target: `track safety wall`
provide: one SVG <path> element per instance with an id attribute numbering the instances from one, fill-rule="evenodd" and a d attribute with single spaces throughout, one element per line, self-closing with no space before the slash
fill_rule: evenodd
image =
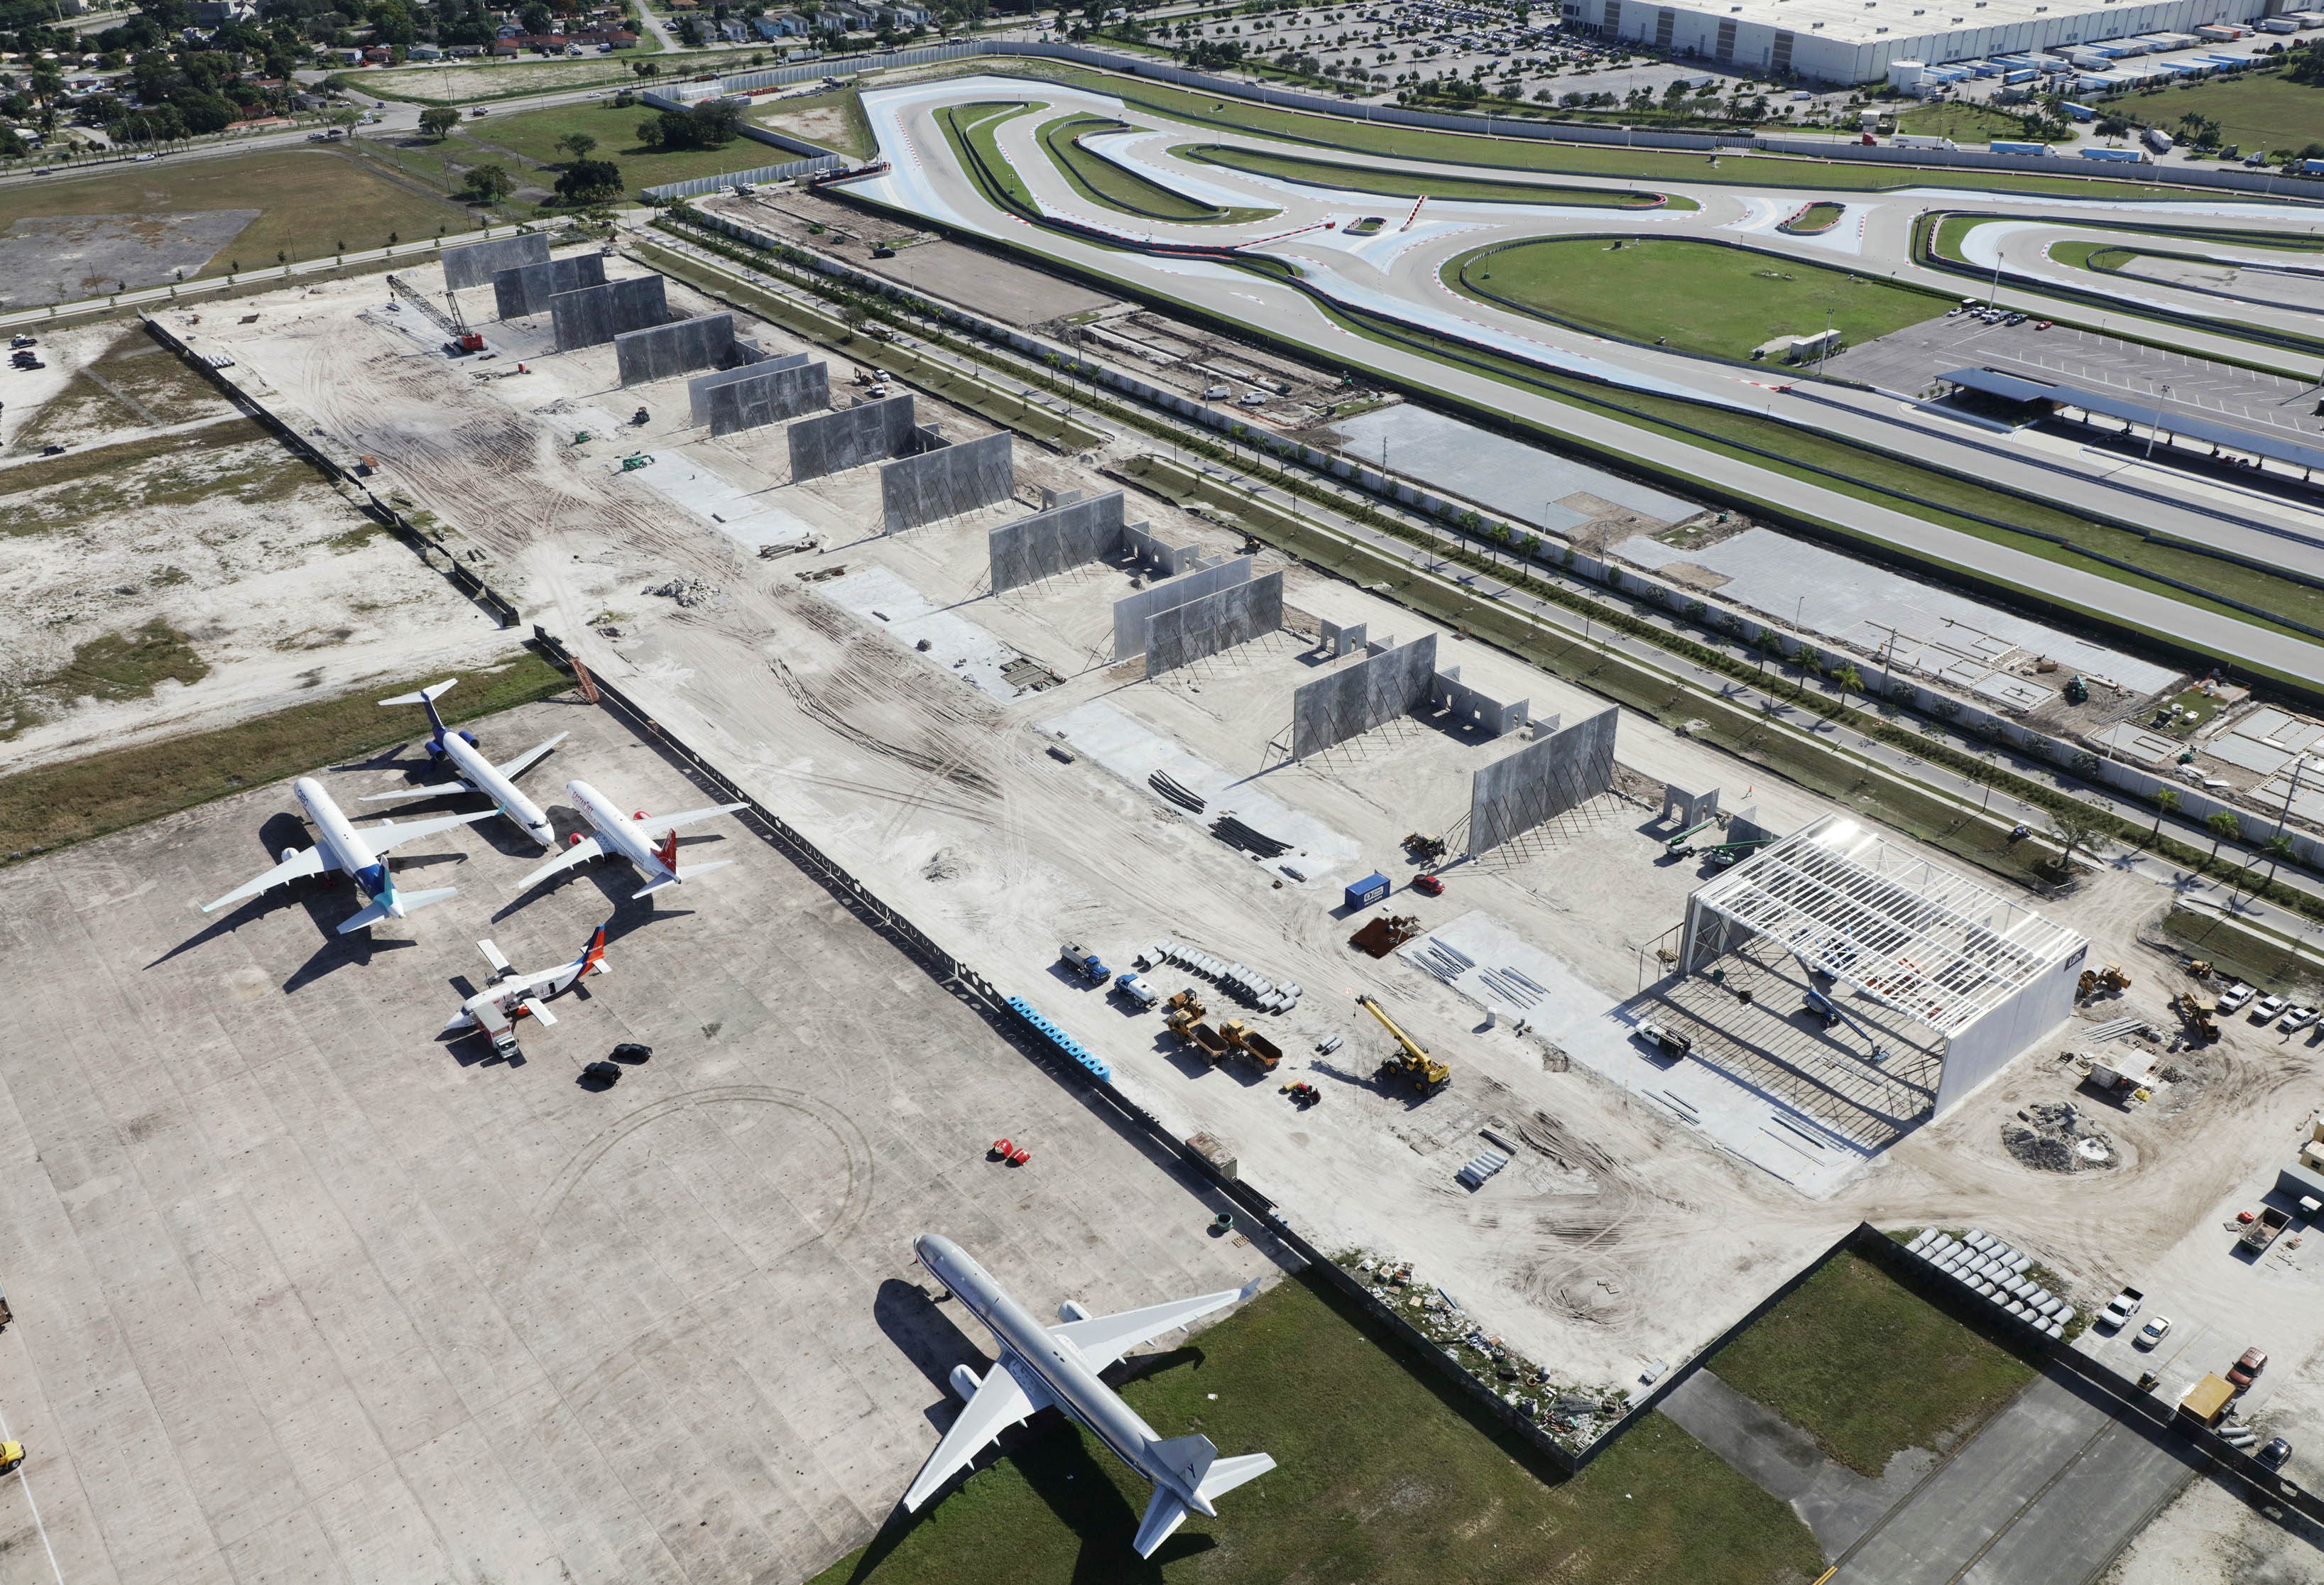
<path id="1" fill-rule="evenodd" d="M 827 475 L 883 459 L 909 454 L 917 444 L 914 397 L 899 395 L 791 423 L 787 433 L 792 480 L 796 482 Z"/>
<path id="2" fill-rule="evenodd" d="M 764 372 L 753 368 L 747 377 L 714 387 L 707 394 L 709 429 L 714 438 L 770 425 L 829 405 L 828 366 L 823 362 L 815 362 Z"/>
<path id="3" fill-rule="evenodd" d="M 881 472 L 883 530 L 893 532 L 958 515 L 1011 497 L 1014 488 L 1012 438 L 1005 431 L 884 464 Z"/>
<path id="4" fill-rule="evenodd" d="M 1470 855 L 1478 857 L 1611 788 L 1618 707 L 1610 707 L 1536 741 L 1473 772 L 1468 847 Z"/>
<path id="5" fill-rule="evenodd" d="M 1055 507 L 992 528 L 987 536 L 991 594 L 996 594 L 1047 578 L 1071 567 L 1117 555 L 1123 547 L 1125 496 L 1120 490 Z"/>
<path id="6" fill-rule="evenodd" d="M 1300 759 L 1359 736 L 1413 710 L 1426 699 L 1435 671 L 1437 636 L 1431 634 L 1403 646 L 1370 654 L 1362 660 L 1301 687 L 1294 693 L 1292 758 Z"/>
<path id="7" fill-rule="evenodd" d="M 551 296 L 606 283 L 604 255 L 593 251 L 498 271 L 490 278 L 495 295 L 495 316 L 503 321 L 547 313 Z"/>
<path id="8" fill-rule="evenodd" d="M 551 296 L 549 302 L 557 350 L 562 352 L 608 343 L 631 331 L 665 322 L 669 318 L 663 276 L 650 274 Z"/>
<path id="9" fill-rule="evenodd" d="M 1250 641 L 1279 629 L 1283 621 L 1282 573 L 1278 570 L 1148 616 L 1144 649 L 1147 676 L 1151 677 Z"/>
<path id="10" fill-rule="evenodd" d="M 444 250 L 441 254 L 447 290 L 464 290 L 490 283 L 499 271 L 549 263 L 550 238 L 546 232 L 529 232 Z"/>
<path id="11" fill-rule="evenodd" d="M 1254 558 L 1245 555 L 1220 564 L 1151 585 L 1115 602 L 1113 609 L 1114 659 L 1118 662 L 1144 652 L 1148 620 L 1157 613 L 1250 580 Z"/>
<path id="12" fill-rule="evenodd" d="M 622 387 L 659 381 L 699 369 L 728 367 L 736 358 L 736 346 L 733 316 L 721 312 L 623 333 L 613 338 Z"/>

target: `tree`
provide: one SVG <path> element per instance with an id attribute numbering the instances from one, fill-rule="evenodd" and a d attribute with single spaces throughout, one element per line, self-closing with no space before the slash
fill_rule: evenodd
<path id="1" fill-rule="evenodd" d="M 444 106 L 434 106 L 422 111 L 419 118 L 421 131 L 441 142 L 458 124 L 460 117 L 458 110 Z"/>
<path id="2" fill-rule="evenodd" d="M 549 7 L 539 0 L 530 0 L 518 10 L 518 21 L 530 35 L 542 35 L 550 33 L 555 18 Z"/>
<path id="3" fill-rule="evenodd" d="M 1849 694 L 1852 692 L 1860 692 L 1862 688 L 1862 678 L 1857 668 L 1851 663 L 1842 663 L 1831 675 L 1831 679 L 1840 691 L 1841 705 L 1845 707 Z"/>
<path id="4" fill-rule="evenodd" d="M 2210 856 L 2216 860 L 2221 842 L 2227 838 L 2239 836 L 2241 828 L 2239 820 L 2231 811 L 2220 810 L 2209 816 L 2205 822 L 2206 828 L 2214 835 L 2214 846 Z"/>
<path id="5" fill-rule="evenodd" d="M 597 140 L 590 134 L 575 132 L 567 134 L 557 141 L 557 147 L 567 152 L 575 162 L 585 161 L 597 145 Z"/>
<path id="6" fill-rule="evenodd" d="M 2085 852 L 2094 861 L 2101 858 L 2111 835 L 2114 821 L 2110 812 L 2078 799 L 2070 799 L 2061 806 L 2051 812 L 2046 833 L 2060 845 L 2061 866 L 2069 868 L 2076 852 Z"/>
<path id="7" fill-rule="evenodd" d="M 618 166 L 613 161 L 576 159 L 556 182 L 556 190 L 559 198 L 570 203 L 580 204 L 608 202 L 619 197 L 624 188 Z"/>
<path id="8" fill-rule="evenodd" d="M 2271 884 L 2275 877 L 2277 867 L 2281 862 L 2293 855 L 2293 842 L 2289 835 L 2280 833 L 2264 843 L 2264 849 L 2269 858 L 2270 867 L 2267 880 Z"/>
<path id="9" fill-rule="evenodd" d="M 487 162 L 470 168 L 466 173 L 463 195 L 470 203 L 496 204 L 506 198 L 514 189 L 514 182 L 508 170 L 500 164 Z"/>
<path id="10" fill-rule="evenodd" d="M 2151 838 L 2159 840 L 2160 825 L 2166 816 L 2175 812 L 2181 801 L 2177 790 L 2166 787 L 2158 789 L 2153 797 L 2157 809 Z"/>

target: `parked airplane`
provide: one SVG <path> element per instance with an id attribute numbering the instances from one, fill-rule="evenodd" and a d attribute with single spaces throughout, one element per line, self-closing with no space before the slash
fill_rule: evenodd
<path id="1" fill-rule="evenodd" d="M 926 1232 L 914 1240 L 914 1251 L 925 1267 L 988 1328 L 1001 1346 L 1000 1362 L 981 1379 L 964 1364 L 955 1368 L 950 1381 L 967 1404 L 907 1492 L 903 1506 L 915 1511 L 1003 1431 L 1045 1407 L 1057 1406 L 1156 1487 L 1132 1545 L 1141 1557 L 1149 1557 L 1192 1511 L 1214 1516 L 1213 1499 L 1276 1467 L 1265 1452 L 1220 1459 L 1210 1439 L 1199 1433 L 1163 1440 L 1098 1377 L 1130 1349 L 1253 1295 L 1258 1285 L 1095 1318 L 1073 1301 L 1059 1306 L 1062 1324 L 1046 1329 L 957 1245 L 941 1235 Z"/>
<path id="2" fill-rule="evenodd" d="M 294 782 L 293 791 L 317 834 L 316 844 L 308 850 L 285 849 L 281 864 L 201 908 L 206 914 L 298 879 L 334 870 L 351 878 L 369 900 L 368 905 L 337 927 L 339 933 L 351 933 L 390 917 L 400 918 L 456 894 L 456 887 L 403 893 L 396 889 L 384 857 L 388 852 L 412 840 L 488 818 L 491 810 L 401 823 L 390 819 L 360 830 L 351 825 L 318 781 L 303 776 Z"/>
<path id="3" fill-rule="evenodd" d="M 456 684 L 453 678 L 414 693 L 380 701 L 382 707 L 419 704 L 425 707 L 433 730 L 427 744 L 432 759 L 453 772 L 456 780 L 368 795 L 364 801 L 403 799 L 471 791 L 492 797 L 502 812 L 544 848 L 555 847 L 555 832 L 545 814 L 514 785 L 514 779 L 544 757 L 569 734 L 561 733 L 503 765 L 495 766 L 481 751 L 473 734 L 447 728 L 434 703 Z"/>
<path id="4" fill-rule="evenodd" d="M 632 897 L 641 898 L 661 888 L 728 865 L 733 861 L 722 861 L 689 866 L 684 878 L 678 873 L 677 827 L 744 807 L 742 802 L 715 806 L 664 817 L 650 817 L 642 810 L 627 818 L 589 784 L 576 779 L 567 784 L 574 804 L 597 833 L 586 840 L 576 834 L 567 851 L 525 877 L 517 889 L 521 895 L 554 873 L 608 853 L 629 862 L 650 879 Z"/>
<path id="5" fill-rule="evenodd" d="M 595 928 L 581 956 L 567 963 L 530 973 L 516 972 L 493 941 L 482 940 L 476 944 L 495 972 L 486 989 L 466 999 L 441 1032 L 447 1034 L 472 1027 L 483 1028 L 490 1037 L 495 1050 L 504 1056 L 516 1055 L 515 1020 L 530 1016 L 545 1027 L 558 1022 L 544 1003 L 576 985 L 584 977 L 611 972 L 605 961 L 605 926 Z"/>

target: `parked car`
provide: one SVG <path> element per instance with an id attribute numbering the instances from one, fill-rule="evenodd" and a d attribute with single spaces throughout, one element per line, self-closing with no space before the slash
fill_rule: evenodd
<path id="1" fill-rule="evenodd" d="M 2271 1469 L 2281 1470 L 2287 1461 L 2292 1451 L 2292 1444 L 2284 1438 L 2279 1436 L 2273 1439 L 2254 1454 L 2257 1460 Z"/>
<path id="2" fill-rule="evenodd" d="M 1438 877 L 1433 874 L 1424 874 L 1416 878 L 1412 884 L 1415 890 L 1432 897 L 1442 895 L 1444 889 L 1444 882 Z"/>
<path id="3" fill-rule="evenodd" d="M 2227 1374 L 2227 1380 L 2239 1390 L 2248 1388 L 2264 1369 L 2268 1359 L 2264 1351 L 2256 1347 L 2246 1349 L 2236 1363 Z"/>
<path id="4" fill-rule="evenodd" d="M 645 1062 L 652 1056 L 652 1047 L 649 1045 L 634 1042 L 624 1042 L 615 1045 L 610 1055 L 614 1061 L 633 1064 Z"/>
<path id="5" fill-rule="evenodd" d="M 2280 1027 L 2288 1032 L 2296 1032 L 2316 1023 L 2319 1015 L 2318 1008 L 2294 1003 L 2284 1014 L 2280 1021 Z"/>
<path id="6" fill-rule="evenodd" d="M 587 1064 L 582 1071 L 581 1079 L 584 1083 L 599 1088 L 608 1087 L 617 1083 L 623 1074 L 621 1067 L 609 1061 L 599 1061 Z"/>
<path id="7" fill-rule="evenodd" d="M 2237 981 L 2222 992 L 2218 999 L 2219 1009 L 2224 1012 L 2232 1012 L 2239 1009 L 2248 1002 L 2257 994 L 2255 987 Z"/>
<path id="8" fill-rule="evenodd" d="M 2109 1330 L 2118 1330 L 2143 1304 L 2143 1291 L 2125 1286 L 2095 1319 L 2095 1323 Z"/>
<path id="9" fill-rule="evenodd" d="M 2134 1346 L 2141 1350 L 2151 1350 L 2167 1335 L 2173 1324 L 2170 1318 L 2158 1315 L 2150 1319 L 2140 1331 L 2134 1341 Z"/>
<path id="10" fill-rule="evenodd" d="M 2271 995 L 2262 999 L 2254 1008 L 2251 1015 L 2254 1021 L 2263 1025 L 2273 1020 L 2282 1013 L 2289 1005 L 2289 998 L 2280 995 Z"/>

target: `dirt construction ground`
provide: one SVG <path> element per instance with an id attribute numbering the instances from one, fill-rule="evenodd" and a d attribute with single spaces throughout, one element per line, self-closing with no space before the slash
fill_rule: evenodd
<path id="1" fill-rule="evenodd" d="M 996 600 L 981 588 L 985 530 L 1026 510 L 1021 502 L 881 539 L 875 469 L 794 484 L 774 429 L 711 439 L 687 426 L 680 382 L 619 391 L 610 347 L 550 355 L 537 327 L 493 331 L 529 374 L 481 382 L 388 321 L 362 285 L 322 290 L 254 327 L 222 327 L 206 339 L 334 444 L 379 456 L 383 481 L 442 516 L 528 613 L 963 958 L 1041 1009 L 1112 1065 L 1117 1083 L 1177 1130 L 1210 1133 L 1319 1245 L 1412 1258 L 1488 1328 L 1568 1382 L 1634 1387 L 1646 1361 L 1683 1359 L 1851 1223 L 1983 1225 L 2038 1253 L 2087 1308 L 2183 1239 L 2200 1210 L 2264 1184 L 2308 1099 L 2317 1055 L 2235 1027 L 2184 1089 L 2121 1127 L 2126 1148 L 2112 1171 L 2058 1175 L 2024 1164 L 2003 1146 L 2003 1125 L 2031 1100 L 2072 1090 L 2050 1042 L 1941 1122 L 1909 1120 L 1894 1145 L 1764 1143 L 1784 1110 L 1741 1064 L 1650 1063 L 1629 1032 L 1656 1004 L 1655 954 L 1701 873 L 1664 860 L 1650 807 L 1609 796 L 1488 860 L 1451 869 L 1444 898 L 1392 897 L 1433 932 L 1475 932 L 1531 953 L 1555 982 L 1526 1036 L 1412 964 L 1352 954 L 1339 889 L 1375 865 L 1403 880 L 1402 835 L 1446 829 L 1466 806 L 1470 769 L 1514 748 L 1403 722 L 1305 765 L 1279 762 L 1291 689 L 1317 672 L 1302 637 L 1281 633 L 1154 682 L 1110 656 L 1110 609 L 1128 577 L 1093 566 Z M 1111 964 L 1167 935 L 1306 988 L 1298 1008 L 1261 1026 L 1290 1055 L 1277 1075 L 1194 1064 L 1161 1037 L 1158 1022 L 1069 982 L 1056 963 L 1061 940 L 1083 941 Z M 2134 972 L 2129 993 L 2090 1012 L 2163 1014 L 2178 972 L 2133 935 L 2166 898 L 2135 878 L 2096 870 L 2070 895 L 2034 903 Z M 1621 720 L 1618 753 L 1643 781 L 1713 787 L 1786 831 L 1833 807 L 1639 718 Z M 1145 768 L 1164 764 L 1305 849 L 1265 868 L 1215 840 L 1148 789 Z M 1417 638 L 1428 626 L 1377 596 L 1266 553 L 1258 569 L 1285 571 L 1293 628 L 1361 619 L 1375 637 Z M 1509 659 L 1440 632 L 1440 659 L 1472 687 L 1575 721 L 1599 703 Z M 1424 1105 L 1372 1080 L 1386 1038 L 1352 1000 L 1371 992 L 1456 1070 L 1452 1089 Z M 1018 441 L 1017 483 L 1104 491 L 1134 442 L 1070 458 Z M 1521 1160 L 1474 1194 L 1452 1181 L 1488 1125 L 1523 1135 Z M 1216 528 L 1135 496 L 1129 510 L 1173 542 L 1234 548 Z M 962 439 L 990 427 L 924 400 L 921 417 Z M 1319 1084 L 1323 1105 L 1294 1112 L 1277 1087 L 1292 1076 Z M 813 532 L 822 548 L 766 560 L 755 549 Z M 753 327 L 770 351 L 804 345 L 773 327 Z M 827 354 L 835 392 L 851 391 L 845 357 Z M 655 464 L 623 475 L 617 457 L 642 447 Z M 1694 1117 L 1655 1095 L 1680 1085 Z M 708 306 L 673 282 L 673 307 Z"/>
<path id="2" fill-rule="evenodd" d="M 0 1403 L 31 1459 L 0 1490 L 0 1582 L 798 1580 L 871 1534 L 954 1412 L 944 1378 L 985 1344 L 919 1283 L 908 1241 L 931 1228 L 958 1238 L 1035 1309 L 1074 1296 L 1099 1313 L 1239 1286 L 1274 1269 L 1253 1245 L 1207 1232 L 1215 1210 L 733 820 L 697 826 L 685 851 L 733 865 L 641 903 L 628 868 L 599 867 L 515 896 L 539 853 L 497 819 L 398 851 L 407 886 L 458 886 L 458 896 L 402 923 L 342 937 L 349 890 L 307 882 L 205 920 L 194 908 L 308 839 L 281 784 L 0 871 L 0 978 L 12 991 L 0 1050 L 0 1263 L 15 1317 L 0 1339 Z M 528 779 L 564 836 L 578 824 L 561 785 L 578 776 L 624 805 L 669 812 L 707 802 L 645 741 L 570 696 L 473 723 L 489 750 L 572 734 Z M 554 1027 L 524 1027 L 520 1061 L 438 1032 L 489 972 L 474 943 L 489 936 L 523 970 L 569 960 L 604 923 L 612 971 L 554 1004 Z M 418 755 L 322 774 L 343 802 L 396 785 Z M 653 1047 L 609 1089 L 582 1080 L 622 1040 Z M 985 1159 L 1004 1132 L 1034 1151 L 1022 1169 Z"/>

